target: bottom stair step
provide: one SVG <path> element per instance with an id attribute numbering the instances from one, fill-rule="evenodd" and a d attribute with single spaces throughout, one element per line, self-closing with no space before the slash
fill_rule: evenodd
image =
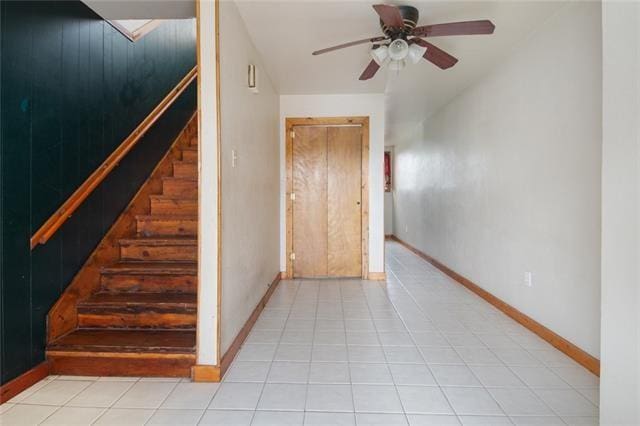
<path id="1" fill-rule="evenodd" d="M 58 339 L 47 346 L 47 357 L 51 374 L 62 374 L 86 376 L 125 376 L 190 377 L 191 368 L 196 362 L 196 331 L 153 331 L 131 330 L 100 330 L 78 329 Z"/>
<path id="2" fill-rule="evenodd" d="M 196 337 L 195 330 L 112 330 L 90 329 L 78 329 L 48 344 L 47 352 L 56 351 L 128 353 L 183 354 L 195 354 Z"/>
<path id="3" fill-rule="evenodd" d="M 78 329 L 49 344 L 47 348 L 47 356 L 51 374 L 102 376 L 189 377 L 191 368 L 196 362 L 195 352 L 196 340 L 195 330 L 185 331 L 102 330 Z"/>
<path id="4" fill-rule="evenodd" d="M 138 354 L 97 353 L 88 355 L 81 352 L 47 352 L 50 374 L 61 375 L 92 376 L 118 376 L 124 377 L 128 376 L 139 377 L 182 377 L 187 378 L 191 376 L 191 369 L 196 363 L 196 354 L 152 354 L 148 353 Z"/>

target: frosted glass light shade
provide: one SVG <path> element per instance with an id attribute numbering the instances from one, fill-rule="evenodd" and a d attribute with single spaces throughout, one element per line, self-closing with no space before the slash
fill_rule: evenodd
<path id="1" fill-rule="evenodd" d="M 389 60 L 388 59 L 388 47 L 385 45 L 383 45 L 371 50 L 370 53 L 373 59 L 377 64 L 381 66 L 385 64 L 385 61 Z"/>
<path id="2" fill-rule="evenodd" d="M 419 45 L 415 43 L 413 43 L 409 48 L 408 54 L 407 57 L 408 61 L 413 64 L 417 64 L 423 56 L 427 50 L 427 48 Z"/>
<path id="3" fill-rule="evenodd" d="M 393 41 L 389 44 L 388 52 L 390 59 L 394 61 L 404 60 L 407 56 L 409 52 L 409 48 L 408 44 L 405 40 L 401 39 L 397 39 Z"/>

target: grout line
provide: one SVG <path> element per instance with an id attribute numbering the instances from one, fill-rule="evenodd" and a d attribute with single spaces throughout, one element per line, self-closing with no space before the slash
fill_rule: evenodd
<path id="1" fill-rule="evenodd" d="M 307 405 L 309 393 L 309 383 L 311 372 L 314 344 L 315 346 L 315 336 L 318 319 L 317 317 L 318 311 L 319 299 L 320 287 L 318 282 L 315 300 L 315 311 L 313 328 L 311 331 L 312 336 L 311 343 L 311 350 L 310 350 L 307 375 L 305 390 L 305 400 L 303 408 L 303 424 L 306 419 L 307 411 Z M 295 299 L 294 302 L 295 305 Z"/>
<path id="2" fill-rule="evenodd" d="M 424 359 L 425 364 L 436 382 L 440 391 L 449 405 L 452 411 L 456 416 L 459 422 L 462 423 L 461 415 L 455 409 L 449 397 L 446 393 L 430 366 L 426 359 Z M 404 290 L 413 301 L 418 308 L 427 318 L 431 319 L 431 318 L 420 305 L 413 294 L 408 290 L 400 278 L 396 275 L 394 271 L 390 270 L 394 277 L 395 276 L 403 290 Z M 484 384 L 478 379 L 464 359 L 461 358 L 465 366 L 482 386 L 481 388 L 485 390 L 503 412 L 506 417 L 507 415 L 502 406 L 498 403 L 490 392 L 484 388 Z M 404 319 L 392 301 L 391 301 L 406 329 L 415 345 L 419 348 L 411 332 L 408 328 Z M 436 324 L 436 332 L 442 336 L 449 343 L 451 343 L 442 332 L 441 333 Z M 451 346 L 456 353 L 455 347 Z M 480 387 L 472 387 L 477 389 Z"/>
<path id="3" fill-rule="evenodd" d="M 534 397 L 536 399 L 546 407 L 548 408 L 550 412 L 557 416 L 559 418 L 561 418 L 560 414 L 558 413 L 538 395 L 536 391 L 526 383 L 512 370 L 511 366 L 508 365 L 493 351 L 497 348 L 492 348 L 488 346 L 485 342 L 481 340 L 481 342 L 484 346 L 484 349 L 486 349 L 493 355 L 497 357 L 500 362 L 499 366 L 506 367 L 508 371 L 515 375 L 524 385 L 516 388 L 521 389 L 525 389 L 529 391 Z M 494 401 L 503 411 L 506 415 L 510 418 L 518 415 L 508 415 L 505 410 L 503 406 L 498 402 L 490 391 L 490 389 L 505 389 L 509 387 L 501 386 L 495 386 L 487 387 L 478 377 L 471 367 L 476 366 L 482 366 L 485 364 L 470 364 L 463 359 L 464 365 L 470 370 L 472 375 L 478 380 L 482 387 L 491 397 Z M 428 315 L 420 305 L 413 294 L 409 291 L 402 281 L 402 279 L 389 267 L 390 272 L 395 276 L 397 280 L 400 285 L 408 295 L 412 298 L 414 302 L 421 311 L 428 317 Z M 514 340 L 516 348 L 523 350 L 530 355 L 536 359 L 538 358 L 518 342 Z M 453 350 L 457 352 L 460 357 L 459 351 L 456 346 L 452 345 L 450 341 L 447 336 L 438 330 L 438 331 L 449 343 Z M 466 331 L 477 337 L 483 334 L 494 334 L 492 333 L 487 333 L 475 332 L 471 330 L 467 329 Z M 561 377 L 560 377 L 543 362 L 542 361 L 543 366 L 553 374 L 554 374 L 564 381 Z M 503 329 L 499 328 L 497 329 L 501 332 L 495 334 L 503 334 L 508 338 L 513 340 Z M 402 262 L 395 256 L 391 255 L 398 263 L 402 264 Z M 579 391 L 572 386 L 568 383 L 569 387 L 579 393 Z M 466 304 L 469 308 L 474 309 L 474 307 L 467 303 Z M 493 315 L 491 314 L 486 314 L 483 312 L 479 312 L 479 314 L 484 315 Z M 482 304 L 482 299 L 477 301 Z M 489 318 L 490 321 L 493 321 L 493 318 Z M 398 314 L 402 317 L 402 316 L 398 310 Z M 458 284 L 459 283 L 451 282 L 454 284 Z M 439 272 L 438 270 L 433 272 Z M 441 272 L 440 275 L 444 275 Z M 465 324 L 461 324 L 466 327 Z M 554 347 L 553 350 L 557 350 Z M 593 405 L 591 401 L 588 401 Z M 428 364 L 426 365 L 430 368 Z M 447 278 L 446 276 L 443 277 Z M 587 398 L 584 399 L 588 400 Z"/>
<path id="4" fill-rule="evenodd" d="M 351 395 L 352 407 L 353 407 L 352 416 L 353 414 L 354 425 L 357 424 L 357 420 L 355 399 L 353 389 L 353 380 L 351 375 L 349 353 L 349 347 L 347 338 L 346 325 L 346 321 L 344 318 L 344 297 L 341 284 L 339 287 L 340 303 L 343 314 L 343 325 L 345 332 L 345 344 L 347 359 L 346 367 L 347 369 L 347 374 L 349 378 L 349 384 L 348 384 Z M 361 289 L 361 283 L 360 286 Z"/>
<path id="5" fill-rule="evenodd" d="M 253 424 L 256 414 L 258 410 L 259 403 L 261 399 L 265 388 L 268 383 L 268 378 L 270 374 L 276 355 L 280 346 L 280 341 L 284 332 L 287 323 L 290 317 L 292 309 L 298 294 L 300 290 L 300 284 L 298 281 L 296 284 L 296 290 L 293 299 L 294 302 L 289 306 L 288 312 L 282 328 L 280 331 L 280 337 L 276 345 L 275 350 L 272 356 L 266 376 L 261 388 L 260 394 L 256 402 L 256 404 L 251 417 L 250 424 Z M 280 289 L 276 289 L 276 293 L 277 291 Z"/>
<path id="6" fill-rule="evenodd" d="M 368 310 L 373 322 L 377 340 L 378 338 L 379 346 L 385 360 L 385 365 L 389 373 L 399 402 L 402 409 L 402 414 L 404 418 L 408 425 L 409 421 L 407 416 L 406 409 L 403 403 L 396 383 L 392 373 L 389 367 L 389 363 L 385 352 L 380 339 L 378 327 L 372 314 L 371 305 L 369 302 L 369 297 L 367 292 L 364 292 L 365 301 L 366 301 Z M 385 297 L 390 304 L 394 310 L 398 314 L 393 304 L 385 293 Z M 380 289 L 381 284 L 375 285 Z M 406 330 L 406 324 L 403 323 Z"/>
<path id="7" fill-rule="evenodd" d="M 158 411 L 161 407 L 162 405 L 168 398 L 175 389 L 180 382 L 179 380 L 178 380 L 167 394 L 162 400 L 158 406 L 154 410 L 153 408 L 153 412 L 149 418 L 144 424 L 147 425 Z M 136 383 L 136 384 L 140 382 L 141 381 L 137 382 Z"/>

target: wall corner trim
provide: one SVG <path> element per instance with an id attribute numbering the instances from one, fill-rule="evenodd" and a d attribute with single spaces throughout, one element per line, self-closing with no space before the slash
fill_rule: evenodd
<path id="1" fill-rule="evenodd" d="M 221 372 L 219 366 L 211 365 L 193 365 L 191 371 L 191 377 L 192 381 L 197 382 L 220 382 L 222 377 Z"/>
<path id="2" fill-rule="evenodd" d="M 44 361 L 36 366 L 12 380 L 0 386 L 0 404 L 9 400 L 31 386 L 49 375 L 50 366 L 48 361 Z"/>
<path id="3" fill-rule="evenodd" d="M 386 281 L 386 272 L 369 272 L 368 275 L 368 279 L 374 281 Z"/>
<path id="4" fill-rule="evenodd" d="M 467 288 L 501 311 L 508 316 L 568 356 L 588 370 L 597 376 L 600 376 L 600 360 L 594 357 L 554 332 L 492 294 L 482 288 L 478 285 L 449 268 L 434 258 L 424 253 L 393 235 L 390 239 L 399 243 L 417 255 L 425 260 L 448 276 Z"/>

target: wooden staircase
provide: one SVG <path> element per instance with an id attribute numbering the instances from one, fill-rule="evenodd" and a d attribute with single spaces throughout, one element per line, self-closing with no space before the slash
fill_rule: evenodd
<path id="1" fill-rule="evenodd" d="M 47 355 L 53 374 L 97 375 L 106 376 L 189 376 L 191 366 L 195 365 L 197 288 L 197 202 L 198 192 L 197 169 L 197 136 L 187 132 L 183 137 L 187 139 L 178 144 L 171 157 L 163 160 L 172 162 L 171 172 L 154 178 L 161 183 L 160 193 L 145 195 L 143 214 L 132 215 L 127 235 L 117 239 L 117 258 L 98 265 L 98 282 L 87 298 L 77 297 L 74 307 L 74 329 L 48 342 Z"/>

